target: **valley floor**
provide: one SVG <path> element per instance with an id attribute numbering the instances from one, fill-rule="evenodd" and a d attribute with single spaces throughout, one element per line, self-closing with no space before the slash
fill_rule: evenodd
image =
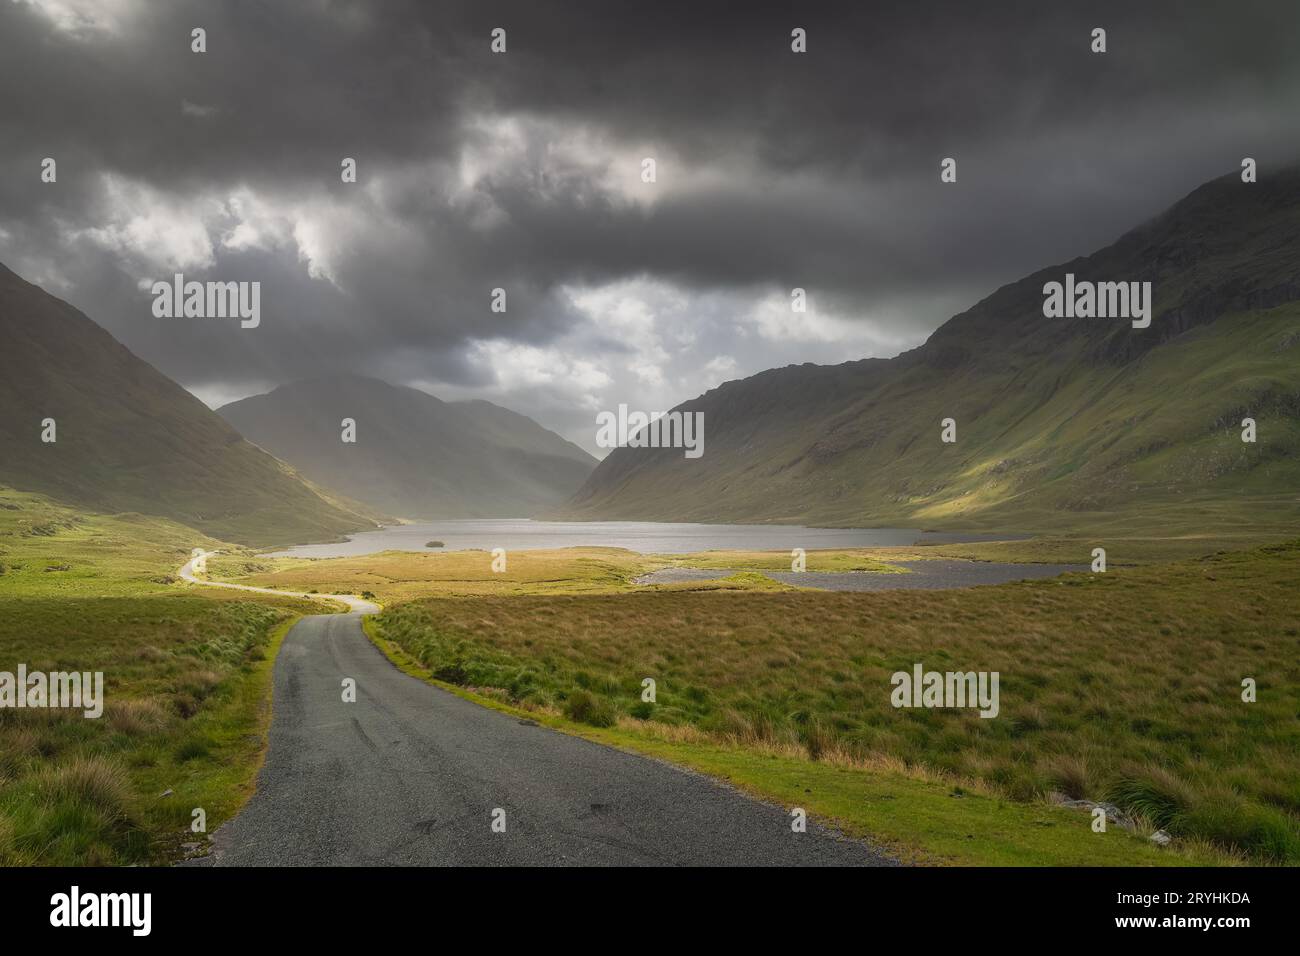
<path id="1" fill-rule="evenodd" d="M 1025 856 L 991 840 L 965 816 L 971 797 L 1041 809 L 1048 799 L 1109 801 L 1144 833 L 1163 828 L 1188 846 L 1263 862 L 1300 863 L 1300 732 L 1294 718 L 1300 675 L 1300 543 L 1185 562 L 962 590 L 935 591 L 714 593 L 680 589 L 618 595 L 430 597 L 391 606 L 374 621 L 375 637 L 421 673 L 505 702 L 606 731 L 614 739 L 669 755 L 677 748 L 700 748 L 691 764 L 705 770 L 740 763 L 733 771 L 760 792 L 794 799 L 799 788 L 775 794 L 775 759 L 793 762 L 795 782 L 833 769 L 848 774 L 820 809 L 865 831 L 958 860 L 1031 860 L 1029 830 L 1013 838 Z M 891 675 L 919 664 L 931 670 L 1000 673 L 1002 706 L 993 720 L 963 709 L 897 709 L 891 705 Z M 935 821 L 908 818 L 916 802 L 888 806 L 864 797 L 881 773 L 947 787 L 953 809 Z M 965 852 L 940 836 L 962 827 L 972 840 Z M 1089 852 L 1075 846 L 1054 862 L 1083 862 Z M 641 700 L 644 679 L 655 680 L 656 702 Z M 1090 817 L 1080 812 L 1074 825 L 1090 839 Z M 1256 686 L 1257 700 L 1243 701 L 1243 681 Z"/>
<path id="2" fill-rule="evenodd" d="M 159 863 L 208 850 L 207 834 L 192 831 L 193 809 L 203 807 L 209 834 L 251 795 L 266 740 L 272 659 L 289 624 L 323 604 L 301 598 L 195 588 L 174 576 L 194 546 L 231 552 L 209 559 L 209 577 L 289 591 L 355 594 L 385 606 L 366 626 L 372 641 L 406 672 L 470 699 L 573 734 L 701 770 L 783 806 L 797 806 L 916 862 L 1129 865 L 1300 862 L 1300 739 L 1295 718 L 1300 677 L 1300 542 L 1225 552 L 1209 539 L 1112 539 L 1109 570 L 970 589 L 839 593 L 794 588 L 767 575 L 789 570 L 789 555 L 728 552 L 655 557 L 607 548 L 513 553 L 506 573 L 493 573 L 487 552 L 393 553 L 327 560 L 269 559 L 153 518 L 78 514 L 38 498 L 3 491 L 0 501 L 0 668 L 104 670 L 110 700 L 103 720 L 68 719 L 57 712 L 0 710 L 0 863 Z M 1088 562 L 1092 541 L 1062 537 L 1030 541 L 808 554 L 808 574 L 906 576 L 925 560 Z M 1002 703 L 994 720 L 959 709 L 898 709 L 891 706 L 891 675 L 919 664 L 938 671 L 999 671 Z M 1089 813 L 1056 805 L 1068 798 L 1112 803 L 1128 826 L 1094 834 Z M 688 568 L 724 576 L 648 587 L 634 583 L 640 576 Z M 1146 837 L 1157 828 L 1173 834 L 1173 845 L 1158 849 Z M 1241 699 L 1245 679 L 1255 681 L 1256 701 Z M 645 678 L 654 680 L 654 702 L 643 699 Z"/>

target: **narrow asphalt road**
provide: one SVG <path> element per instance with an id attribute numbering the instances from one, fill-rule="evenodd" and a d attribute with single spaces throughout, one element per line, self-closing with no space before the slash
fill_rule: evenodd
<path id="1" fill-rule="evenodd" d="M 305 617 L 286 636 L 275 664 L 269 749 L 254 796 L 239 814 L 216 832 L 208 865 L 886 865 L 893 862 L 872 848 L 810 823 L 806 833 L 793 833 L 789 809 L 761 803 L 703 776 L 566 735 L 472 703 L 400 672 L 362 633 L 360 611 L 374 608 L 353 598 L 353 613 Z M 343 683 L 355 680 L 355 702 L 344 701 Z M 181 576 L 204 585 L 187 564 Z"/>

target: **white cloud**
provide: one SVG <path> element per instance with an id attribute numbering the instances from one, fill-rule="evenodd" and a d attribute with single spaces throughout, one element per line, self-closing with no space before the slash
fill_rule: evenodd
<path id="1" fill-rule="evenodd" d="M 382 238 L 392 241 L 402 227 L 377 214 L 368 202 L 347 203 L 320 196 L 275 201 L 244 186 L 227 193 L 215 192 L 185 196 L 164 192 L 145 183 L 114 174 L 102 174 L 98 199 L 86 210 L 83 223 L 63 223 L 65 239 L 89 241 L 121 257 L 129 267 L 148 274 L 213 267 L 221 250 L 236 252 L 294 247 L 310 276 L 339 285 L 338 266 L 345 255 L 358 246 Z"/>
<path id="2" fill-rule="evenodd" d="M 881 354 L 882 349 L 891 355 L 918 344 L 917 334 L 902 313 L 884 306 L 875 307 L 871 315 L 851 318 L 834 312 L 818 303 L 809 289 L 804 313 L 793 311 L 790 291 L 778 290 L 762 296 L 742 318 L 735 328 L 743 335 L 753 332 L 762 340 L 783 346 L 831 344 L 846 346 L 850 353 L 859 353 L 855 357 Z M 903 329 L 903 335 L 890 331 Z"/>
<path id="3" fill-rule="evenodd" d="M 787 292 L 775 292 L 757 302 L 746 318 L 754 326 L 761 337 L 774 342 L 866 342 L 870 336 L 862 323 L 852 321 L 820 311 L 810 295 L 804 312 L 793 311 L 791 295 Z"/>
<path id="4" fill-rule="evenodd" d="M 712 376 L 715 383 L 721 382 L 734 375 L 738 367 L 736 360 L 728 355 L 721 355 L 711 360 L 705 365 L 704 370 L 708 375 Z"/>
<path id="5" fill-rule="evenodd" d="M 140 0 L 12 0 L 16 3 L 24 3 L 42 13 L 55 28 L 79 39 L 90 39 L 100 33 L 117 34 L 138 14 L 142 7 Z"/>
<path id="6" fill-rule="evenodd" d="M 162 192 L 146 184 L 112 174 L 104 174 L 97 212 L 90 214 L 100 221 L 98 225 L 67 229 L 71 239 L 86 239 L 110 251 L 130 257 L 137 265 L 161 271 L 210 266 L 213 262 L 213 248 L 207 222 L 223 215 L 223 203 L 213 198 L 184 199 Z"/>
<path id="7" fill-rule="evenodd" d="M 611 378 L 591 360 L 571 357 L 565 350 L 554 347 L 540 347 L 501 340 L 489 340 L 474 342 L 470 349 L 471 360 L 491 369 L 498 387 L 504 392 L 521 391 L 541 386 L 553 394 L 563 396 L 579 407 L 593 409 L 602 407 L 599 393 L 611 384 Z"/>
<path id="8" fill-rule="evenodd" d="M 542 202 L 562 196 L 581 204 L 599 199 L 623 207 L 652 205 L 670 197 L 733 188 L 739 177 L 754 177 L 760 171 L 742 148 L 726 160 L 712 163 L 689 162 L 669 144 L 623 139 L 596 125 L 521 113 L 477 115 L 465 125 L 451 190 L 453 203 L 463 208 L 480 205 L 483 226 L 500 224 L 505 216 L 489 195 L 495 180 L 527 181 L 535 199 Z M 655 159 L 656 181 L 648 184 L 642 180 L 643 160 Z"/>

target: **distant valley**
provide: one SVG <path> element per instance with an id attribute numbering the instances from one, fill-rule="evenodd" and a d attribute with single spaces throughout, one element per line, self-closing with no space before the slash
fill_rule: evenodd
<path id="1" fill-rule="evenodd" d="M 588 453 L 524 416 L 485 401 L 447 402 L 421 391 L 355 375 L 338 375 L 290 384 L 222 407 L 218 413 L 250 440 L 295 467 L 312 480 L 381 511 L 406 518 L 443 518 L 526 517 L 565 500 L 580 487 L 597 463 Z"/>

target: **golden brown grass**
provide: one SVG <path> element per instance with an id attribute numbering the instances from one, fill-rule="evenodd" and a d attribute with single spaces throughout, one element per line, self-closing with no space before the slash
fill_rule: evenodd
<path id="1" fill-rule="evenodd" d="M 508 553 L 506 572 L 493 573 L 491 553 L 477 550 L 430 553 L 391 551 L 356 557 L 324 559 L 267 559 L 245 554 L 221 555 L 208 559 L 209 575 L 215 579 L 288 590 L 359 594 L 368 591 L 384 604 L 435 594 L 506 595 L 545 591 L 563 593 L 593 592 L 606 593 L 628 589 L 632 578 L 660 565 L 630 551 L 612 548 L 574 548 L 548 551 L 519 551 Z"/>

